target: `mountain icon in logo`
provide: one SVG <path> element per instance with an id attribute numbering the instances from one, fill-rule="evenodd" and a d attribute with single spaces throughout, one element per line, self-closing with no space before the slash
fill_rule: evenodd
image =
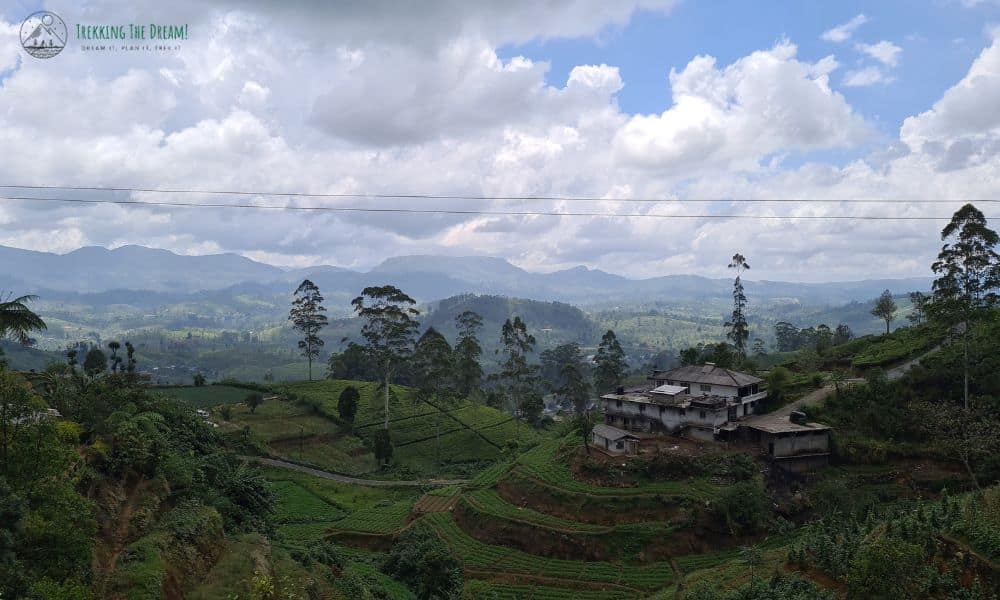
<path id="1" fill-rule="evenodd" d="M 21 45 L 30 56 L 42 59 L 54 57 L 65 47 L 67 39 L 67 29 L 65 24 L 59 16 L 49 11 L 39 11 L 28 16 L 21 25 L 20 34 Z"/>

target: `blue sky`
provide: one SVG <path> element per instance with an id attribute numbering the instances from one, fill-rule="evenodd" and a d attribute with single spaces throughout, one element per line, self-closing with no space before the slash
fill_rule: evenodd
<path id="1" fill-rule="evenodd" d="M 641 11 L 624 27 L 609 27 L 593 38 L 547 40 L 501 47 L 501 56 L 523 55 L 552 65 L 546 80 L 552 85 L 563 85 L 571 69 L 579 64 L 602 63 L 619 66 L 625 86 L 617 97 L 623 112 L 634 113 L 660 113 L 670 102 L 668 75 L 671 68 L 680 70 L 696 55 L 711 54 L 721 67 L 786 38 L 799 47 L 799 59 L 813 62 L 833 53 L 841 65 L 831 81 L 853 106 L 888 136 L 895 136 L 903 118 L 924 111 L 962 77 L 987 40 L 987 27 L 1000 21 L 1000 11 L 988 2 L 970 9 L 956 0 L 915 1 L 883 0 L 876 2 L 847 1 L 725 0 L 698 1 L 684 0 L 668 13 Z M 903 48 L 900 64 L 893 70 L 894 82 L 863 87 L 845 87 L 841 81 L 845 71 L 878 63 L 853 48 L 856 43 L 875 43 L 888 40 Z M 869 19 L 845 42 L 837 43 L 821 39 L 822 33 L 861 14 Z"/>

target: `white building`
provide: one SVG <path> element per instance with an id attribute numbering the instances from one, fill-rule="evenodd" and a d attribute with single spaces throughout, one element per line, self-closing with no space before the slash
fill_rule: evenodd
<path id="1" fill-rule="evenodd" d="M 626 430 L 648 432 L 685 432 L 698 439 L 713 439 L 722 431 L 734 431 L 738 420 L 753 413 L 758 402 L 766 398 L 767 392 L 759 390 L 760 378 L 708 364 L 701 366 L 691 366 L 665 371 L 656 371 L 649 379 L 657 385 L 651 389 L 619 390 L 601 397 L 601 406 L 605 414 L 605 423 Z"/>
<path id="2" fill-rule="evenodd" d="M 594 426 L 591 437 L 591 445 L 610 454 L 619 455 L 623 454 L 630 455 L 635 455 L 638 451 L 639 439 L 635 436 L 623 430 L 604 424 L 599 424 Z"/>

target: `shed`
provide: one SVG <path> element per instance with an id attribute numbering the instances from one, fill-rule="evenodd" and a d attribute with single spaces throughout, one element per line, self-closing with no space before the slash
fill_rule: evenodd
<path id="1" fill-rule="evenodd" d="M 625 431 L 609 425 L 603 424 L 599 424 L 594 426 L 591 437 L 591 443 L 596 447 L 610 454 L 621 455 L 633 455 L 638 453 L 639 438 Z"/>

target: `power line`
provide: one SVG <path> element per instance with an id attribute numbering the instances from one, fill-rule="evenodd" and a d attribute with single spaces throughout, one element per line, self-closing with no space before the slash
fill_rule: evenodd
<path id="1" fill-rule="evenodd" d="M 921 221 L 949 221 L 952 217 L 924 216 L 848 215 L 756 215 L 734 214 L 684 214 L 583 212 L 478 210 L 464 209 L 435 209 L 308 206 L 268 205 L 260 204 L 201 203 L 193 202 L 110 199 L 97 199 L 19 196 L 0 196 L 1 200 L 94 204 L 107 204 L 189 208 L 248 209 L 354 213 L 438 214 L 445 215 L 589 217 L 614 218 L 702 219 L 789 220 L 793 219 L 816 220 Z"/>
<path id="2" fill-rule="evenodd" d="M 395 193 L 324 193 L 190 189 L 82 186 L 10 185 L 0 185 L 1 189 L 83 191 L 221 195 L 250 196 L 269 196 L 344 199 L 409 199 L 432 200 L 501 201 L 597 202 L 662 203 L 713 203 L 717 202 L 738 203 L 842 203 L 885 204 L 927 204 L 972 202 L 979 203 L 1000 203 L 1000 199 L 987 198 L 966 200 L 918 198 L 892 200 L 872 198 L 727 198 L 609 198 L 578 196 L 556 196 L 536 195 L 516 196 L 462 195 Z"/>

